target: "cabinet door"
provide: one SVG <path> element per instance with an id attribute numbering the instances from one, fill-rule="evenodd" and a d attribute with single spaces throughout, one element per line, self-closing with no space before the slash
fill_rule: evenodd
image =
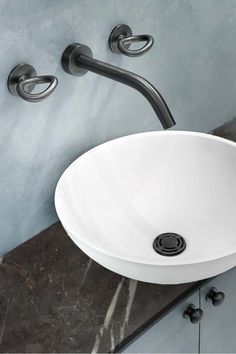
<path id="1" fill-rule="evenodd" d="M 200 290 L 201 294 L 200 300 L 201 302 L 201 307 L 204 312 L 204 317 L 200 325 L 200 351 L 203 353 L 236 353 L 236 268 L 234 268 L 217 277 L 212 280 Z M 206 296 L 211 287 L 217 288 L 217 290 L 225 293 L 225 300 L 220 306 L 214 307 L 210 301 L 206 301 Z"/>
<path id="2" fill-rule="evenodd" d="M 183 318 L 183 313 L 186 307 L 191 303 L 198 307 L 199 307 L 199 292 L 196 292 L 195 294 L 179 305 L 162 319 L 137 338 L 134 342 L 127 346 L 121 353 L 198 353 L 199 331 L 199 324 L 192 324 L 189 319 Z"/>

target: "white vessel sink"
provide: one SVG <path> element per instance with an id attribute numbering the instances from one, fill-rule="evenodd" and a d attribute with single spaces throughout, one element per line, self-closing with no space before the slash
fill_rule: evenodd
<path id="1" fill-rule="evenodd" d="M 131 278 L 148 282 L 167 284 L 174 284 L 194 281 L 213 276 L 236 266 L 236 143 L 203 133 L 183 132 L 174 131 L 170 132 L 153 132 L 137 134 L 110 141 L 87 152 L 72 163 L 59 180 L 55 195 L 55 204 L 58 215 L 65 229 L 74 242 L 90 257 L 108 269 Z M 157 253 L 153 246 L 154 239 L 162 233 L 168 233 L 163 242 L 167 254 L 180 252 L 178 240 L 169 233 L 179 234 L 186 242 L 186 247 L 180 254 L 168 256 Z"/>

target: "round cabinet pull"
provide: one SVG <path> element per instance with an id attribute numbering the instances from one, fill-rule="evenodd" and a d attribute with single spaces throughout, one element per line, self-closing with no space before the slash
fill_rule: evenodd
<path id="1" fill-rule="evenodd" d="M 192 304 L 190 304 L 185 310 L 183 314 L 184 319 L 185 318 L 189 318 L 192 324 L 193 323 L 199 323 L 201 320 L 203 316 L 203 310 L 199 309 L 201 308 L 197 308 Z"/>
<path id="2" fill-rule="evenodd" d="M 225 298 L 225 294 L 222 292 L 218 292 L 216 288 L 212 287 L 214 288 L 211 288 L 207 294 L 206 299 L 206 300 L 210 300 L 212 302 L 213 306 L 219 306 L 223 303 Z"/>
<path id="3" fill-rule="evenodd" d="M 58 81 L 56 77 L 51 75 L 37 76 L 35 69 L 31 65 L 22 63 L 24 64 L 20 64 L 13 69 L 9 75 L 8 80 L 8 89 L 14 96 L 18 96 L 25 100 L 29 102 L 39 102 L 48 97 L 55 89 L 57 85 Z M 48 84 L 48 87 L 42 91 L 34 94 L 30 92 L 32 92 L 36 85 L 40 85 L 41 84 Z"/>
<path id="4" fill-rule="evenodd" d="M 145 34 L 137 35 L 133 35 L 132 32 L 131 28 L 127 25 L 123 24 L 119 24 L 121 25 L 116 26 L 112 31 L 109 38 L 109 45 L 112 52 L 119 54 L 123 54 L 130 57 L 136 57 L 142 55 L 148 51 L 150 50 L 153 45 L 154 41 L 154 38 L 150 35 Z M 129 49 L 130 45 L 133 43 L 140 43 L 144 42 L 146 43 L 143 46 L 138 49 Z"/>

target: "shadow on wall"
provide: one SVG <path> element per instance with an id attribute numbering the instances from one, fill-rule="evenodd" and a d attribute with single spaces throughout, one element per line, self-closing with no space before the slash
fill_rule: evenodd
<path id="1" fill-rule="evenodd" d="M 236 117 L 231 121 L 226 123 L 222 126 L 212 131 L 214 132 L 211 132 L 215 135 L 231 140 L 236 142 Z"/>

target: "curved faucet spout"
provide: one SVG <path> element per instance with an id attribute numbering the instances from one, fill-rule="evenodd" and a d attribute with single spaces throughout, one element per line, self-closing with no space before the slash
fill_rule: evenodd
<path id="1" fill-rule="evenodd" d="M 164 129 L 170 128 L 176 124 L 168 107 L 164 99 L 155 87 L 149 82 L 142 77 L 136 74 L 113 65 L 94 59 L 91 51 L 88 47 L 77 43 L 74 43 L 68 47 L 63 54 L 62 60 L 62 64 L 66 72 L 67 72 L 73 75 L 83 75 L 86 71 L 90 71 L 100 75 L 124 84 L 137 90 L 148 100 L 159 119 Z"/>

